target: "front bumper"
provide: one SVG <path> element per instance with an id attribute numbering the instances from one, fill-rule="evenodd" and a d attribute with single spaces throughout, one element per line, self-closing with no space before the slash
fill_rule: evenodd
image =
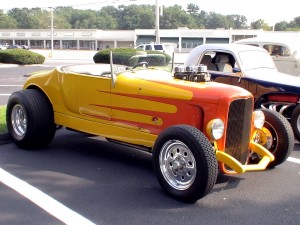
<path id="1" fill-rule="evenodd" d="M 240 162 L 233 157 L 226 153 L 222 151 L 218 150 L 216 150 L 216 157 L 219 162 L 223 163 L 229 167 L 234 170 L 234 172 L 241 174 L 247 171 L 254 171 L 265 170 L 270 162 L 274 160 L 274 155 L 261 145 L 258 144 L 252 141 L 250 143 L 250 150 L 256 153 L 262 157 L 258 164 L 244 165 L 240 163 Z"/>

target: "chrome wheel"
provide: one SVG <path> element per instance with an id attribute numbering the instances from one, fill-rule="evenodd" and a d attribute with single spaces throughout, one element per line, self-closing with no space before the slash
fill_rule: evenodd
<path id="1" fill-rule="evenodd" d="M 27 118 L 26 113 L 22 105 L 18 104 L 16 104 L 13 108 L 11 114 L 11 122 L 14 132 L 20 137 L 25 135 L 27 128 Z"/>
<path id="2" fill-rule="evenodd" d="M 297 118 L 296 123 L 297 131 L 300 132 L 300 113 Z"/>
<path id="3" fill-rule="evenodd" d="M 176 140 L 170 140 L 164 144 L 160 152 L 159 159 L 160 169 L 162 174 L 169 185 L 178 190 L 185 190 L 189 188 L 193 183 L 195 179 L 197 171 L 196 166 L 196 161 L 191 151 L 183 142 Z"/>

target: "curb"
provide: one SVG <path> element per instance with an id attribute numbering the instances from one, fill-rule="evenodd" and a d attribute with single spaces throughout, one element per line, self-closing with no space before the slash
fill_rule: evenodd
<path id="1" fill-rule="evenodd" d="M 11 142 L 11 138 L 9 133 L 2 133 L 4 134 L 0 134 L 0 145 L 10 143 Z"/>

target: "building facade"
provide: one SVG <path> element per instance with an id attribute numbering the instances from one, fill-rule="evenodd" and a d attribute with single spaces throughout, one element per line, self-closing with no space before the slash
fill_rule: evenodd
<path id="1" fill-rule="evenodd" d="M 107 48 L 126 47 L 134 47 L 140 44 L 155 42 L 156 38 L 156 31 L 152 29 L 120 30 L 108 30 L 86 29 L 55 29 L 52 35 L 50 30 L 46 29 L 0 29 L 0 44 L 16 45 L 26 45 L 32 49 L 50 49 L 53 38 L 53 49 L 60 49 L 93 50 L 99 50 Z M 233 43 L 233 42 L 241 39 L 265 35 L 282 35 L 292 37 L 300 38 L 300 32 L 277 32 L 258 30 L 243 30 L 223 29 L 209 30 L 181 28 L 177 28 L 179 29 L 161 30 L 158 33 L 161 43 L 165 43 L 172 44 L 176 52 L 188 52 L 193 48 L 199 45 L 207 43 Z"/>

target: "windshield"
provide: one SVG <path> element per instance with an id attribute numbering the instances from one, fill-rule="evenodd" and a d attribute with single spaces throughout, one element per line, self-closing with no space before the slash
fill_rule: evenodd
<path id="1" fill-rule="evenodd" d="M 243 51 L 238 53 L 242 64 L 245 70 L 252 70 L 262 68 L 268 68 L 272 69 L 276 68 L 274 63 L 269 53 L 262 51 Z"/>

